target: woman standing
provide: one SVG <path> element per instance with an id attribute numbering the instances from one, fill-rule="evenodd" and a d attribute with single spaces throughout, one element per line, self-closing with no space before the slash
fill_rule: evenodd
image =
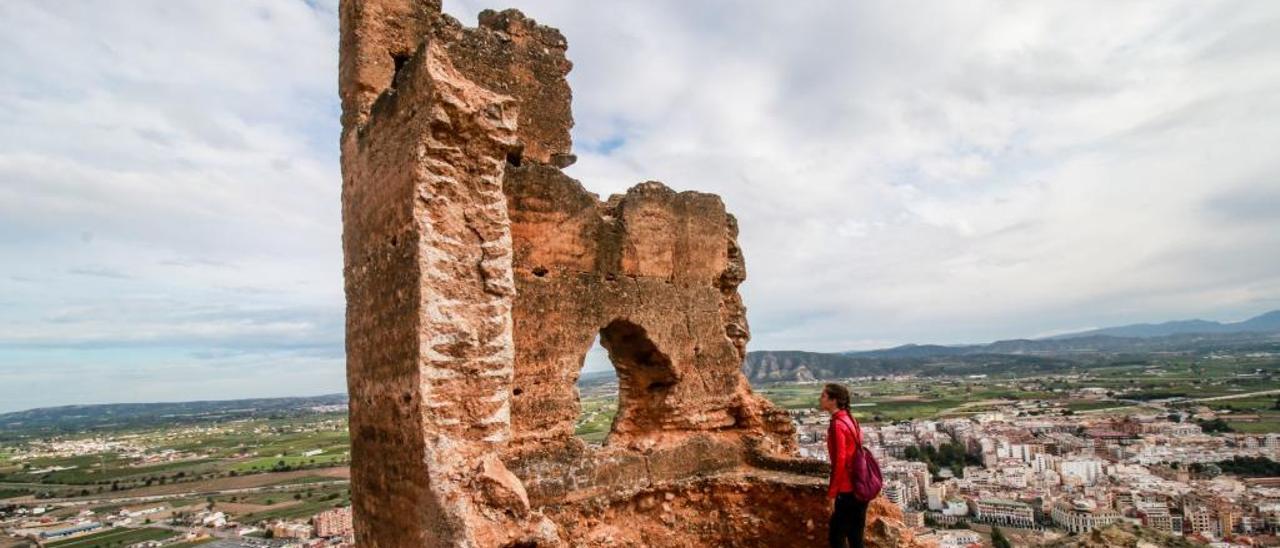
<path id="1" fill-rule="evenodd" d="M 861 450 L 862 442 L 861 430 L 856 421 L 849 413 L 850 393 L 842 384 L 825 384 L 819 402 L 822 410 L 831 413 L 831 419 L 827 434 L 827 442 L 831 474 L 827 498 L 835 500 L 829 524 L 829 540 L 831 548 L 863 548 L 863 536 L 868 502 L 859 502 L 853 494 L 852 464 L 856 452 Z"/>

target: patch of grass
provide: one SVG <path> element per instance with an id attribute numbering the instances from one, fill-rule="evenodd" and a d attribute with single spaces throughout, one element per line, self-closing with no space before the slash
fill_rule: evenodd
<path id="1" fill-rule="evenodd" d="M 196 475 L 214 470 L 216 466 L 208 460 L 191 460 L 187 461 L 166 463 L 149 466 L 136 467 L 124 465 L 118 462 L 106 463 L 99 469 L 95 460 L 91 466 L 54 472 L 41 476 L 41 482 L 48 483 L 81 485 L 120 480 L 130 480 L 141 481 L 148 477 L 173 476 L 180 472 L 185 476 Z"/>
<path id="2" fill-rule="evenodd" d="M 612 396 L 606 397 L 595 397 L 582 400 L 580 416 L 576 424 L 575 435 L 585 441 L 593 443 L 601 443 L 607 436 L 612 426 L 612 422 L 617 410 L 617 398 Z"/>
<path id="3" fill-rule="evenodd" d="M 262 457 L 240 462 L 231 468 L 238 473 L 269 471 L 287 469 L 293 469 L 330 466 L 347 460 L 349 455 L 342 453 L 327 453 L 311 456 L 302 456 Z"/>
<path id="4" fill-rule="evenodd" d="M 768 399 L 776 405 L 785 409 L 804 409 L 817 408 L 818 396 L 821 391 L 821 384 L 804 384 L 800 385 L 788 384 L 780 384 L 759 389 L 757 392 Z"/>
<path id="5" fill-rule="evenodd" d="M 243 522 L 254 523 L 279 519 L 290 519 L 307 517 L 338 506 L 344 506 L 349 502 L 340 498 L 335 500 L 311 500 L 288 506 L 264 511 L 247 514 L 241 518 Z"/>
<path id="6" fill-rule="evenodd" d="M 1212 408 L 1222 410 L 1232 410 L 1238 412 L 1245 412 L 1268 411 L 1275 410 L 1275 405 L 1277 402 L 1277 395 L 1263 396 L 1240 398 L 1207 402 Z"/>
<path id="7" fill-rule="evenodd" d="M 862 414 L 870 416 L 878 415 L 887 420 L 909 420 L 931 418 L 937 416 L 944 411 L 959 407 L 963 404 L 975 400 L 961 399 L 945 399 L 931 401 L 909 402 L 888 402 L 878 403 L 875 407 L 864 410 L 860 409 L 854 409 L 855 414 Z"/>
<path id="8" fill-rule="evenodd" d="M 1280 432 L 1280 417 L 1267 417 L 1255 422 L 1237 422 L 1228 420 L 1227 423 L 1234 431 L 1242 433 L 1261 434 L 1267 433 Z M 1229 419 L 1231 417 L 1227 416 L 1225 418 Z"/>
<path id="9" fill-rule="evenodd" d="M 0 499 L 4 499 L 23 496 L 27 495 L 31 493 L 29 490 L 21 489 L 4 488 L 0 488 Z"/>
<path id="10" fill-rule="evenodd" d="M 279 482 L 273 483 L 270 485 L 290 485 L 315 483 L 332 482 L 339 478 L 320 476 L 306 476 L 298 478 L 284 480 Z"/>
<path id="11" fill-rule="evenodd" d="M 214 497 L 216 501 L 223 503 L 250 504 L 268 506 L 298 500 L 306 502 L 319 501 L 327 501 L 332 502 L 349 496 L 347 486 L 337 485 L 339 486 L 323 486 L 312 489 L 297 489 L 286 491 L 279 491 L 245 494 L 218 495 Z M 302 498 L 294 498 L 298 495 Z"/>
<path id="12" fill-rule="evenodd" d="M 324 449 L 326 454 L 347 452 L 349 448 L 349 436 L 346 431 L 321 431 L 319 432 L 308 432 L 281 434 L 269 437 L 265 444 L 260 436 L 255 444 L 250 444 L 259 455 L 270 456 L 278 455 L 291 456 L 298 456 L 306 451 L 314 449 Z"/>

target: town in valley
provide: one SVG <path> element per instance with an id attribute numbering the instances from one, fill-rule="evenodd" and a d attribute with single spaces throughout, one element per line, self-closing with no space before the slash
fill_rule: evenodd
<path id="1" fill-rule="evenodd" d="M 1029 375 L 1010 370 L 992 374 L 929 371 L 801 381 L 753 382 L 755 389 L 792 415 L 802 456 L 825 460 L 828 416 L 817 408 L 817 396 L 825 382 L 841 382 L 853 391 L 852 411 L 862 425 L 865 445 L 880 461 L 886 480 L 882 495 L 900 508 L 919 539 L 945 547 L 984 545 L 996 534 L 1022 545 L 1046 544 L 1121 523 L 1191 544 L 1223 546 L 1280 545 L 1280 351 L 1250 350 L 1160 354 L 1097 361 Z M 84 546 L 347 546 L 353 544 L 348 467 L 350 458 L 345 395 L 314 398 L 156 405 L 157 411 L 112 411 L 114 406 L 49 409 L 4 415 L 0 448 L 0 523 L 9 545 Z M 577 435 L 590 444 L 606 443 L 617 400 L 617 381 L 610 375 L 585 374 L 580 382 L 581 409 Z"/>

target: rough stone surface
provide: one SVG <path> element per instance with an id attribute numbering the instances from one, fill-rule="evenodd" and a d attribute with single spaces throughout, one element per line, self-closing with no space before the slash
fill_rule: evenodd
<path id="1" fill-rule="evenodd" d="M 362 546 L 431 545 L 487 546 L 542 538 L 539 532 L 555 530 L 540 524 L 538 515 L 516 517 L 475 497 L 472 462 L 501 450 L 510 436 L 509 392 L 513 373 L 511 242 L 501 178 L 508 153 L 516 147 L 514 100 L 478 86 L 459 73 L 442 45 L 426 40 L 400 70 L 391 92 L 380 94 L 360 128 L 348 128 L 343 139 L 343 196 L 348 372 L 353 440 L 353 507 L 367 525 L 358 532 Z"/>
<path id="2" fill-rule="evenodd" d="M 553 166 L 534 164 L 508 168 L 505 182 L 514 248 L 516 371 L 512 408 L 513 452 L 539 451 L 548 443 L 570 443 L 579 409 L 576 383 L 584 356 L 598 335 L 620 377 L 619 409 L 609 440 L 609 445 L 660 443 L 679 438 L 682 433 L 713 431 L 768 432 L 789 445 L 795 438 L 789 417 L 753 394 L 740 369 L 748 336 L 745 312 L 737 288 L 746 275 L 736 238 L 737 226 L 717 196 L 692 192 L 677 193 L 656 182 L 643 183 L 603 203 Z"/>
<path id="3" fill-rule="evenodd" d="M 389 90 L 394 93 L 393 82 L 422 44 L 431 41 L 444 48 L 457 72 L 471 83 L 515 100 L 519 105 L 515 155 L 543 163 L 563 163 L 572 156 L 570 134 L 573 122 L 570 106 L 571 92 L 565 77 L 573 66 L 565 56 L 567 42 L 557 29 L 540 25 L 514 9 L 497 12 L 488 9 L 480 14 L 478 27 L 468 28 L 440 11 L 440 0 L 343 0 L 340 11 L 341 20 L 339 92 L 342 100 L 344 133 L 365 126 L 374 103 Z"/>
<path id="4" fill-rule="evenodd" d="M 484 494 L 486 503 L 492 506 L 507 509 L 516 514 L 522 516 L 529 511 L 530 505 L 527 493 L 521 480 L 512 473 L 495 455 L 489 454 L 482 458 L 481 462 L 476 472 L 477 482 Z"/>
<path id="5" fill-rule="evenodd" d="M 766 546 L 780 548 L 826 546 L 829 502 L 825 497 L 825 485 L 820 479 L 774 474 L 738 473 L 667 483 L 651 489 L 595 499 L 591 504 L 547 507 L 547 512 L 564 530 L 575 546 L 604 547 Z M 924 548 L 912 532 L 901 525 L 901 511 L 886 499 L 878 498 L 869 506 L 866 546 L 874 548 Z"/>
<path id="6" fill-rule="evenodd" d="M 513 10 L 481 13 L 478 27 L 468 28 L 440 12 L 439 0 L 342 0 L 340 90 L 343 106 L 342 163 L 348 371 L 352 440 L 352 495 L 358 544 L 365 546 L 571 546 L 810 545 L 794 536 L 794 524 L 812 522 L 810 537 L 821 538 L 827 512 L 819 465 L 794 460 L 795 432 L 786 414 L 754 394 L 741 370 L 750 333 L 738 287 L 746 277 L 735 221 L 716 195 L 675 191 L 651 181 L 603 201 L 559 170 L 573 164 L 565 37 Z M 572 436 L 580 408 L 576 383 L 586 352 L 598 336 L 620 376 L 619 412 L 604 447 L 590 447 Z M 872 532 L 875 546 L 910 546 L 910 536 L 888 515 Z"/>

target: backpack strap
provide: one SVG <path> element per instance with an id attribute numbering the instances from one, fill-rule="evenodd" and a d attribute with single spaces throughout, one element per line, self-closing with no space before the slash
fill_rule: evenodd
<path id="1" fill-rule="evenodd" d="M 862 450 L 863 440 L 862 433 L 859 427 L 846 410 L 844 415 L 841 417 L 842 421 L 850 428 L 855 440 L 855 446 L 858 450 Z"/>

